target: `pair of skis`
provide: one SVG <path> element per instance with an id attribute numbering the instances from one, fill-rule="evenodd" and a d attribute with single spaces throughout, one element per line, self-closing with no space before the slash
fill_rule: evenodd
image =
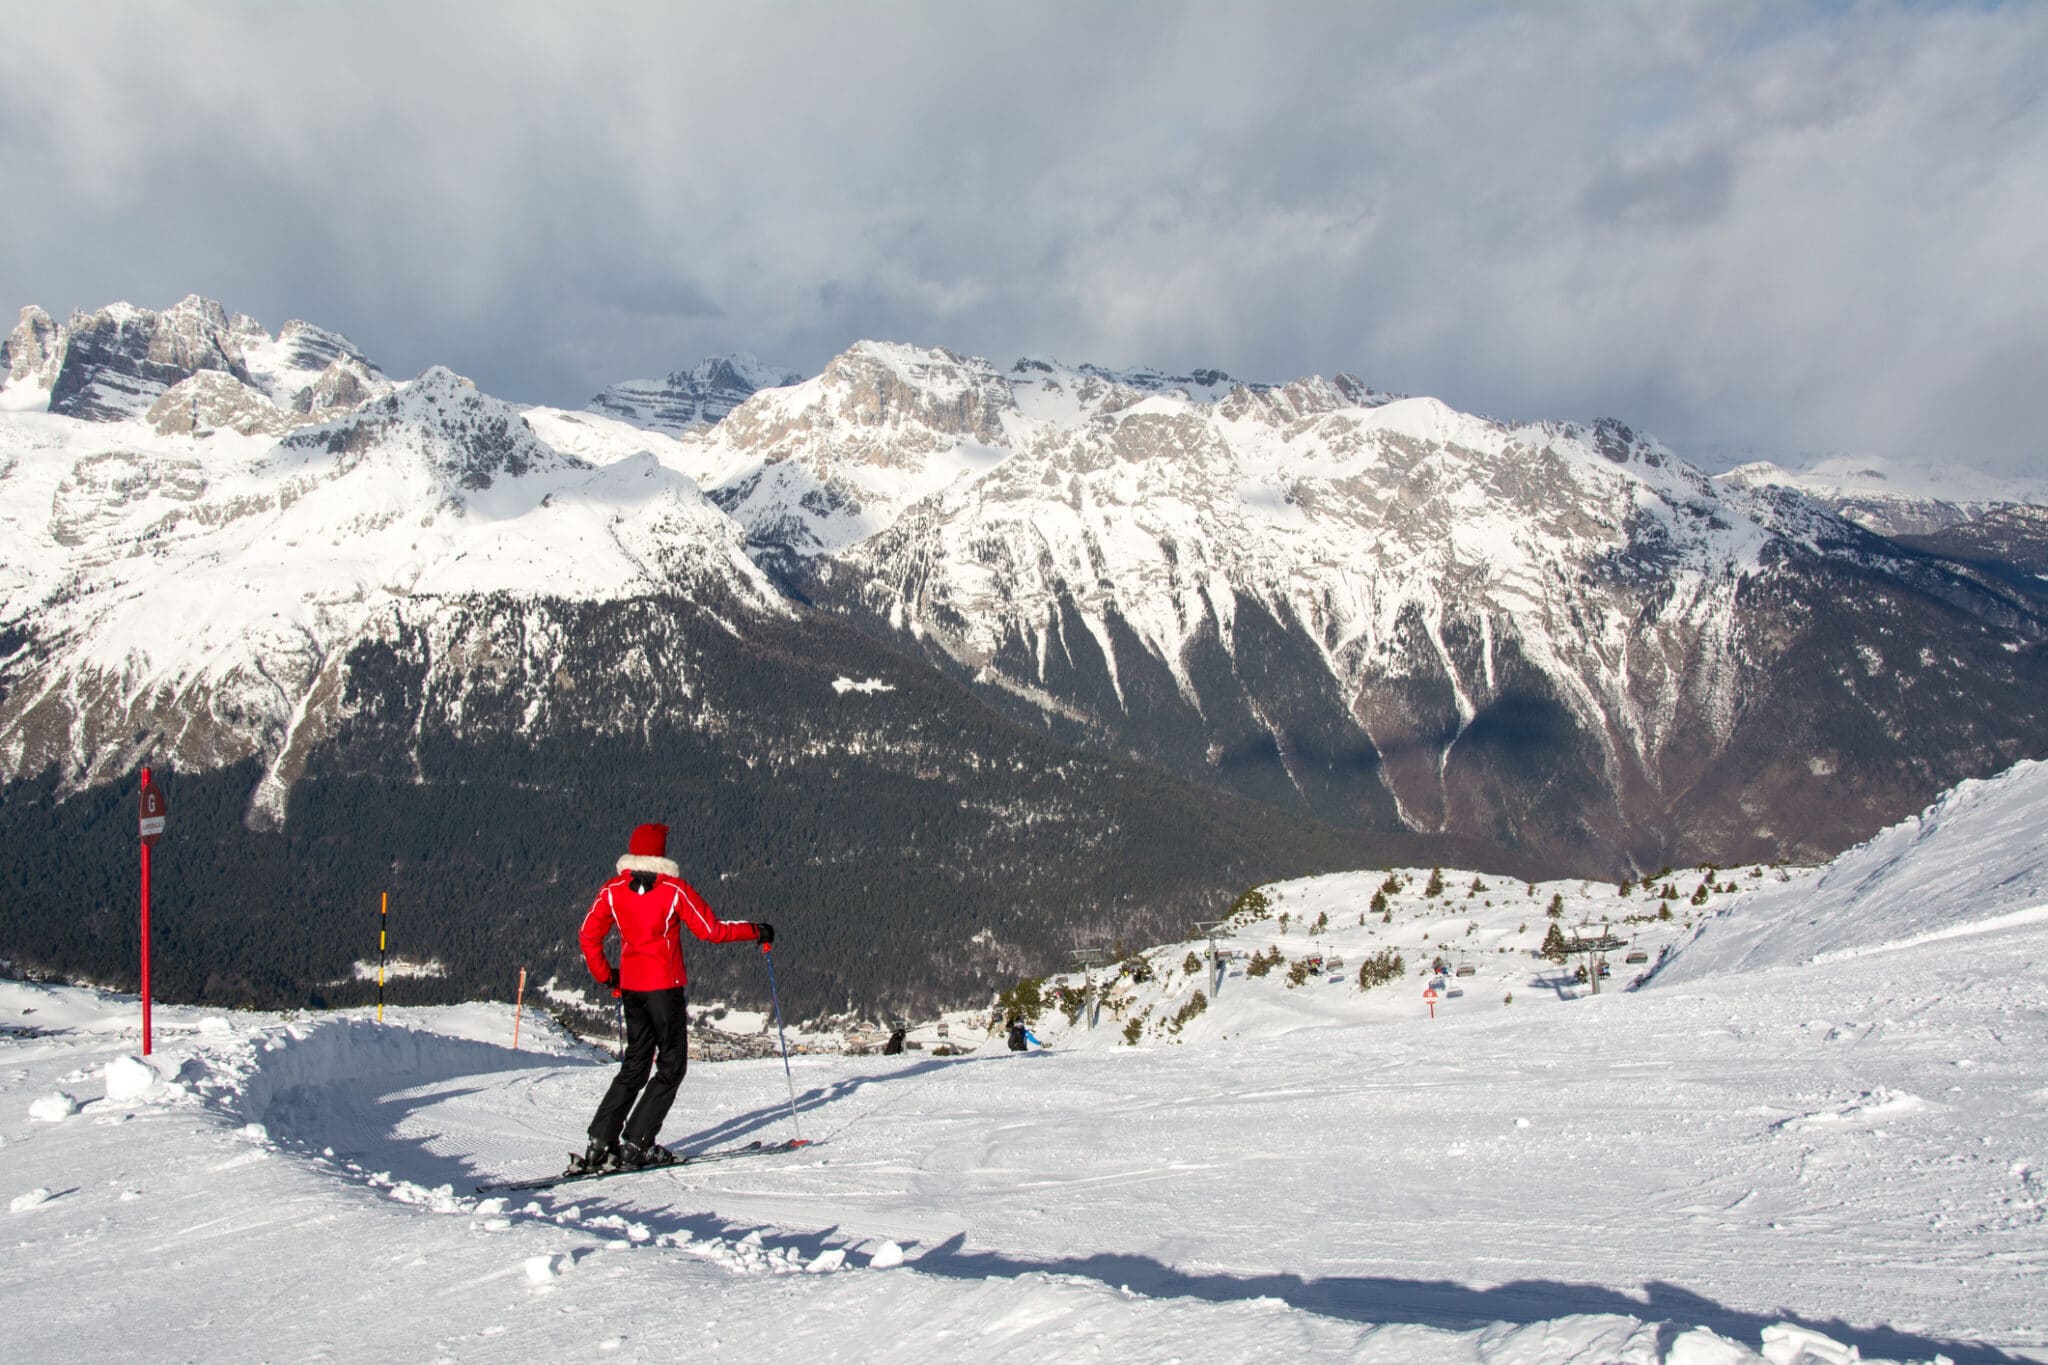
<path id="1" fill-rule="evenodd" d="M 661 1171 L 748 1157 L 787 1153 L 813 1144 L 801 1138 L 772 1143 L 756 1141 L 740 1146 L 682 1154 L 672 1163 L 642 1167 L 607 1168 L 598 1170 L 568 1170 L 556 1175 L 523 1180 L 485 1183 L 474 1187 L 477 1194 L 541 1190 L 565 1184 Z"/>
<path id="2" fill-rule="evenodd" d="M 768 972 L 789 1095 L 790 1113 L 795 1136 L 780 1143 L 765 1143 L 759 1140 L 740 1146 L 680 1155 L 677 1161 L 663 1165 L 595 1170 L 570 1169 L 556 1175 L 520 1181 L 492 1182 L 475 1187 L 478 1194 L 546 1189 L 569 1183 L 594 1180 L 752 1156 L 784 1153 L 811 1145 L 801 1134 L 786 1041 L 783 1031 L 778 991 L 776 987 L 771 946 L 763 942 L 761 949 Z"/>

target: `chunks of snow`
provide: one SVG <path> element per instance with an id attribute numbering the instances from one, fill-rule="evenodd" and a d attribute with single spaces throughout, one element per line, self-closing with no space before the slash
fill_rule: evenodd
<path id="1" fill-rule="evenodd" d="M 559 1275 L 563 1267 L 564 1257 L 557 1255 L 539 1255 L 526 1258 L 524 1263 L 526 1278 L 530 1283 L 541 1284 L 549 1282 Z"/>
<path id="2" fill-rule="evenodd" d="M 846 1254 L 843 1249 L 833 1248 L 822 1252 L 805 1267 L 806 1273 L 816 1274 L 837 1271 L 844 1265 Z"/>
<path id="3" fill-rule="evenodd" d="M 1762 1358 L 1746 1347 L 1722 1337 L 1709 1328 L 1699 1327 L 1682 1333 L 1672 1343 L 1664 1359 L 1664 1365 L 1755 1365 Z"/>
<path id="4" fill-rule="evenodd" d="M 1858 1348 L 1844 1345 L 1816 1331 L 1791 1324 L 1776 1324 L 1762 1330 L 1763 1356 L 1772 1365 L 1851 1365 L 1862 1360 Z"/>
<path id="5" fill-rule="evenodd" d="M 49 1202 L 52 1197 L 52 1191 L 46 1187 L 37 1187 L 10 1200 L 9 1209 L 11 1213 L 20 1213 Z"/>
<path id="6" fill-rule="evenodd" d="M 905 1261 L 905 1250 L 895 1241 L 886 1241 L 870 1254 L 869 1264 L 871 1269 L 888 1269 L 902 1266 Z"/>
<path id="7" fill-rule="evenodd" d="M 123 1054 L 114 1058 L 107 1063 L 104 1069 L 107 1099 L 116 1103 L 130 1103 L 144 1098 L 160 1081 L 153 1067 L 138 1057 Z"/>
<path id="8" fill-rule="evenodd" d="M 29 1117 L 33 1120 L 43 1122 L 60 1122 L 78 1112 L 79 1106 L 75 1098 L 66 1093 L 57 1092 L 33 1101 L 29 1107 Z"/>

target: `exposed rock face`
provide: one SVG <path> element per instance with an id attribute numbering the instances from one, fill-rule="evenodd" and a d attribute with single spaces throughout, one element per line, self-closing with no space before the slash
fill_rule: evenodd
<path id="1" fill-rule="evenodd" d="M 300 390 L 292 400 L 292 411 L 325 421 L 333 415 L 353 409 L 389 390 L 389 385 L 378 382 L 380 378 L 355 356 L 341 356 L 332 361 L 314 383 Z"/>
<path id="2" fill-rule="evenodd" d="M 22 308 L 17 326 L 0 345 L 0 384 L 24 384 L 49 390 L 53 384 L 64 357 L 66 332 L 40 308 L 30 304 Z"/>
<path id="3" fill-rule="evenodd" d="M 688 371 L 677 371 L 660 380 L 626 381 L 613 386 L 590 401 L 589 409 L 652 429 L 676 433 L 717 424 L 759 390 L 797 383 L 803 376 L 764 364 L 751 356 L 735 355 L 707 359 Z"/>
<path id="4" fill-rule="evenodd" d="M 1453 835 L 1615 867 L 1693 857 L 1814 856 L 1863 836 L 1953 781 L 2032 754 L 2048 731 L 2048 606 L 2039 593 L 1905 553 L 1790 490 L 1722 486 L 1620 423 L 1507 425 L 1372 392 L 1350 377 L 1254 387 L 1218 375 L 1130 376 L 1027 360 L 1000 376 L 980 360 L 868 343 L 835 360 L 817 381 L 757 396 L 705 437 L 735 474 L 711 495 L 747 528 L 753 553 L 802 595 L 866 620 L 1054 731 L 1334 819 Z"/>
<path id="5" fill-rule="evenodd" d="M 325 419 L 392 391 L 393 384 L 344 335 L 300 321 L 288 322 L 274 339 L 255 320 L 195 295 L 160 313 L 119 303 L 56 325 L 39 307 L 24 307 L 17 327 L 0 346 L 0 384 L 44 388 L 50 411 L 94 422 L 143 417 L 157 425 L 161 415 L 176 432 L 229 428 L 250 432 L 283 432 L 300 421 Z M 159 414 L 153 410 L 164 394 L 198 375 L 221 375 L 240 387 L 209 381 L 188 391 Z M 245 407 L 251 397 L 274 408 L 282 419 L 261 416 Z M 235 411 L 207 417 L 225 401 Z M 168 416 L 183 404 L 185 416 Z"/>
<path id="6" fill-rule="evenodd" d="M 160 314 L 120 303 L 93 313 L 75 313 L 66 326 L 67 344 L 51 392 L 50 411 L 97 422 L 142 416 L 165 390 L 203 369 L 223 372 L 248 385 L 251 379 L 238 332 L 220 304 L 194 295 Z"/>
<path id="7" fill-rule="evenodd" d="M 285 433 L 295 425 L 291 415 L 280 411 L 264 394 L 230 374 L 215 370 L 203 370 L 168 388 L 151 406 L 144 417 L 161 434 L 207 434 L 224 428 L 246 435 Z"/>
<path id="8" fill-rule="evenodd" d="M 337 361 L 345 359 L 364 369 L 372 368 L 367 357 L 342 334 L 296 319 L 288 320 L 280 329 L 275 341 L 283 358 L 290 368 L 302 371 L 325 371 Z"/>
<path id="9" fill-rule="evenodd" d="M 561 454 L 539 440 L 516 408 L 481 394 L 471 381 L 437 365 L 424 372 L 408 386 L 329 423 L 295 433 L 279 445 L 284 455 L 318 452 L 348 456 L 383 447 L 408 449 L 452 489 L 473 492 L 489 489 L 499 477 L 519 478 L 538 470 L 587 467 L 581 461 Z"/>

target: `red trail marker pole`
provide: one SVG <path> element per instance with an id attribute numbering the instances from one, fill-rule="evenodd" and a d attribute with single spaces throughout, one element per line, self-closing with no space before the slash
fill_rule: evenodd
<path id="1" fill-rule="evenodd" d="M 142 1025 L 142 1054 L 147 1057 L 152 1051 L 150 940 L 151 849 L 162 835 L 166 822 L 167 804 L 160 789 L 154 785 L 152 770 L 146 766 L 141 769 L 139 830 L 140 846 L 140 982 Z"/>
<path id="2" fill-rule="evenodd" d="M 526 968 L 522 966 L 520 970 L 515 1005 L 515 1023 L 512 1044 L 513 1050 L 518 1050 L 521 1018 L 523 1014 L 523 995 L 527 973 Z"/>

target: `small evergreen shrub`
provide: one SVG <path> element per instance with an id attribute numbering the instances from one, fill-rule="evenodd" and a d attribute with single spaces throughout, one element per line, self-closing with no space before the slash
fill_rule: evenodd
<path id="1" fill-rule="evenodd" d="M 1405 974 L 1405 963 L 1401 955 L 1391 949 L 1383 949 L 1364 960 L 1358 974 L 1358 984 L 1362 992 L 1400 979 Z"/>
<path id="2" fill-rule="evenodd" d="M 1192 996 L 1176 1013 L 1169 1022 L 1168 1028 L 1176 1034 L 1190 1021 L 1204 1012 L 1209 1004 L 1204 992 L 1198 989 Z"/>
<path id="3" fill-rule="evenodd" d="M 997 996 L 997 1007 L 1005 1019 L 1013 1015 L 1028 1023 L 1035 1023 L 1041 1016 L 1046 1006 L 1044 990 L 1047 978 L 1025 978 Z"/>
<path id="4" fill-rule="evenodd" d="M 1184 960 L 1182 967 L 1184 974 L 1191 976 L 1198 975 L 1202 970 L 1202 962 L 1195 952 L 1190 951 Z"/>
<path id="5" fill-rule="evenodd" d="M 1435 898 L 1441 895 L 1444 885 L 1441 868 L 1433 866 L 1424 890 L 1425 898 Z"/>
<path id="6" fill-rule="evenodd" d="M 1271 908 L 1270 901 L 1260 889 L 1252 888 L 1241 894 L 1231 905 L 1228 918 L 1261 919 L 1270 914 Z"/>

